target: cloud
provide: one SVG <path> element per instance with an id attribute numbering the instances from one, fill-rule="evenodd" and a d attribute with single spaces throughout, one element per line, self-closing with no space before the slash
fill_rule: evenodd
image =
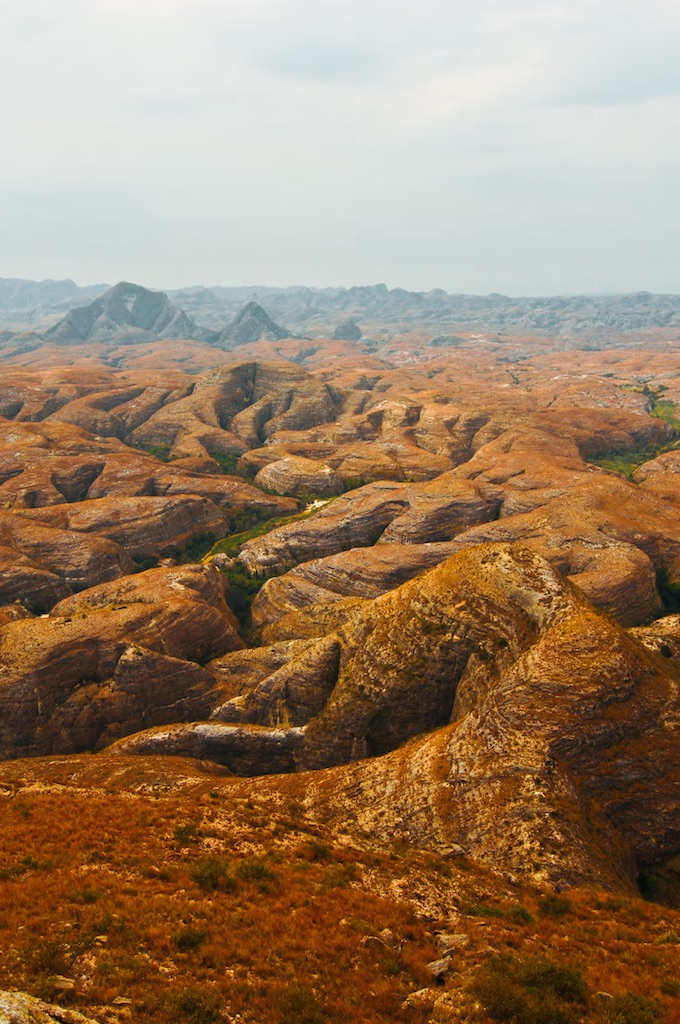
<path id="1" fill-rule="evenodd" d="M 0 274 L 29 276 L 41 260 L 41 273 L 91 278 L 135 277 L 159 286 L 193 281 L 347 283 L 379 279 L 421 287 L 435 284 L 459 290 L 533 291 L 549 280 L 554 290 L 654 287 L 672 289 L 678 225 L 671 218 L 680 153 L 678 134 L 680 9 L 663 0 L 485 0 L 345 0 L 343 6 L 316 0 L 11 0 L 0 45 L 0 102 L 5 157 L 0 165 L 0 223 L 12 229 L 1 255 Z"/>

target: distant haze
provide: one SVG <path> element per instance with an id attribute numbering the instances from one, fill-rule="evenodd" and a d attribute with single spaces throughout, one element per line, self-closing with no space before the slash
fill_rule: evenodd
<path id="1" fill-rule="evenodd" d="M 680 5 L 674 0 L 379 0 L 61 0 L 9 0 L 3 7 L 0 59 L 2 159 L 0 163 L 0 277 L 74 277 L 80 284 L 125 279 L 164 288 L 190 284 L 347 285 L 380 281 L 413 289 L 444 288 L 450 292 L 525 294 L 680 290 L 680 59 Z"/>

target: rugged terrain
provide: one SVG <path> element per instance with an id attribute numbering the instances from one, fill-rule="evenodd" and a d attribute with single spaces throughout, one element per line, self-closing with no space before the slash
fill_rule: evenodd
<path id="1" fill-rule="evenodd" d="M 42 338 L 6 338 L 0 394 L 0 797 L 7 813 L 3 904 L 17 908 L 0 920 L 0 985 L 71 1005 L 96 1020 L 307 1022 L 402 1020 L 610 1021 L 625 1024 L 677 1021 L 677 912 L 640 902 L 639 893 L 677 905 L 680 844 L 680 512 L 680 346 L 657 324 L 647 343 L 574 349 L 574 338 L 426 335 L 366 342 L 366 320 L 348 300 L 333 338 L 291 338 L 303 321 L 273 307 L 285 330 L 253 304 L 198 340 L 168 298 L 119 290 L 96 296 L 86 319 L 71 311 Z M 529 974 L 542 971 L 551 1017 L 536 1017 Z M 570 969 L 573 1000 L 544 979 Z M 516 1009 L 498 1009 L 489 990 L 515 991 Z M 302 921 L 285 950 L 278 937 L 294 914 Z M 228 922 L 229 943 L 215 933 L 216 914 Z M 249 935 L 270 952 L 256 957 Z"/>

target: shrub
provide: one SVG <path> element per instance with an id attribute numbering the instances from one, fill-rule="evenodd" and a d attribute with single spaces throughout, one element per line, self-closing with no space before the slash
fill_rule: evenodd
<path id="1" fill-rule="evenodd" d="M 541 914 L 549 916 L 560 917 L 572 912 L 573 906 L 571 902 L 567 897 L 555 894 L 549 894 L 540 900 L 539 905 L 539 910 Z"/>
<path id="2" fill-rule="evenodd" d="M 73 891 L 69 896 L 70 902 L 78 904 L 90 905 L 96 903 L 98 899 L 98 893 L 92 889 L 86 888 L 82 888 Z"/>
<path id="3" fill-rule="evenodd" d="M 304 986 L 298 985 L 289 988 L 281 998 L 281 1013 L 280 1020 L 281 1024 L 324 1024 L 326 1016 L 321 1006 L 312 992 Z"/>
<path id="4" fill-rule="evenodd" d="M 198 949 L 205 941 L 208 935 L 204 930 L 188 926 L 182 928 L 177 932 L 172 935 L 172 940 L 179 952 L 189 952 Z"/>
<path id="5" fill-rule="evenodd" d="M 507 916 L 512 920 L 519 923 L 528 924 L 532 923 L 534 920 L 533 915 L 523 906 L 512 907 L 507 913 Z"/>
<path id="6" fill-rule="evenodd" d="M 261 892 L 268 893 L 271 889 L 271 883 L 275 882 L 277 878 L 276 874 L 264 861 L 248 859 L 241 863 L 238 868 L 238 876 L 245 880 L 253 882 Z"/>
<path id="7" fill-rule="evenodd" d="M 607 1024 L 655 1024 L 660 1018 L 660 1008 L 658 1003 L 643 996 L 629 993 L 622 996 L 616 996 L 604 1006 L 602 1015 Z"/>
<path id="8" fill-rule="evenodd" d="M 196 836 L 198 827 L 195 822 L 188 822 L 176 825 L 173 835 L 175 840 L 180 843 L 185 844 L 196 841 Z"/>
<path id="9" fill-rule="evenodd" d="M 561 965 L 542 957 L 521 958 L 510 955 L 493 956 L 480 970 L 473 984 L 472 991 L 491 1018 L 498 1021 L 511 1021 L 515 1024 L 576 1024 L 582 1014 L 582 1007 L 587 1002 L 588 990 L 579 970 L 570 966 Z"/>
<path id="10" fill-rule="evenodd" d="M 224 1019 L 219 998 L 214 993 L 190 988 L 169 995 L 165 1001 L 166 1019 L 169 1024 L 217 1024 Z"/>
<path id="11" fill-rule="evenodd" d="M 48 939 L 34 943 L 23 957 L 30 972 L 36 975 L 66 975 L 70 969 L 71 959 L 67 945 L 57 939 Z"/>
<path id="12" fill-rule="evenodd" d="M 478 904 L 468 904 L 464 905 L 464 911 L 468 916 L 477 917 L 492 917 L 496 918 L 505 916 L 505 911 L 498 907 L 480 903 Z"/>
<path id="13" fill-rule="evenodd" d="M 214 891 L 220 888 L 226 891 L 233 891 L 235 883 L 229 872 L 229 867 L 223 860 L 213 857 L 204 857 L 195 862 L 190 871 L 190 877 L 198 886 L 206 891 Z"/>

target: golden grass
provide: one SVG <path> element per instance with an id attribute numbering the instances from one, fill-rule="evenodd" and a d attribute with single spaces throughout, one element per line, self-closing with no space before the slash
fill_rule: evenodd
<path id="1" fill-rule="evenodd" d="M 13 779 L 1 791 L 2 859 L 0 866 L 0 985 L 63 1001 L 54 990 L 54 974 L 76 979 L 73 1006 L 101 1021 L 137 1021 L 152 1024 L 206 1024 L 239 1020 L 261 1024 L 369 1024 L 428 1021 L 429 1011 L 403 1007 L 406 995 L 431 983 L 425 964 L 436 958 L 435 931 L 467 932 L 471 945 L 457 953 L 445 986 L 432 994 L 450 993 L 460 1020 L 486 1021 L 471 986 L 491 951 L 543 957 L 580 967 L 592 992 L 636 993 L 659 1001 L 666 1024 L 680 1023 L 677 986 L 680 958 L 680 914 L 635 898 L 590 890 L 571 891 L 559 915 L 546 908 L 545 893 L 528 886 L 512 887 L 500 874 L 400 844 L 390 848 L 332 833 L 285 799 L 247 798 L 227 779 L 213 779 L 163 794 L 62 786 L 46 790 Z M 222 866 L 215 885 L 203 886 L 197 866 L 210 860 Z M 394 933 L 401 950 L 361 941 L 387 928 Z M 595 999 L 584 1011 L 584 1020 L 601 1020 Z M 132 1006 L 114 1006 L 117 996 L 132 1000 Z M 434 891 L 431 909 L 422 907 Z"/>

